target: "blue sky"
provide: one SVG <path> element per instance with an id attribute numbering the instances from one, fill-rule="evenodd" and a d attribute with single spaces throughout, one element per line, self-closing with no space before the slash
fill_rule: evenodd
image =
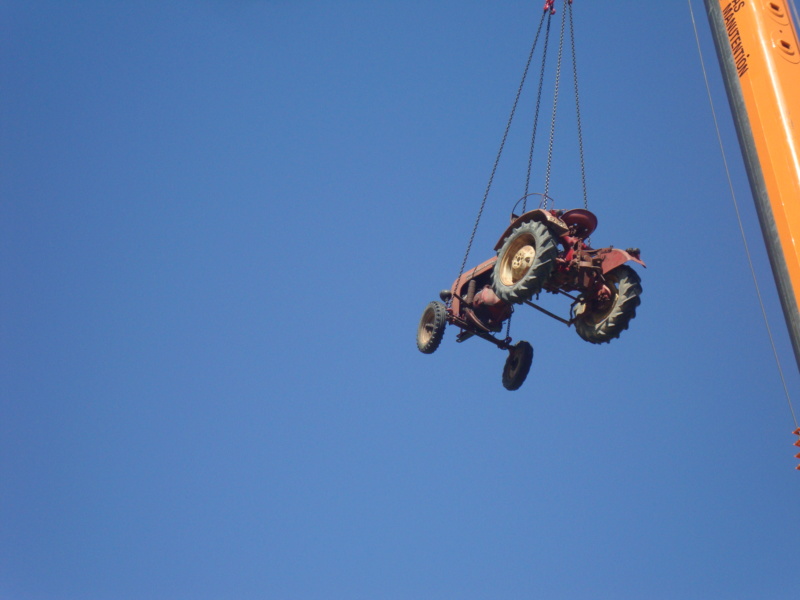
<path id="1" fill-rule="evenodd" d="M 541 1 L 200 0 L 192 2 L 0 2 L 0 499 L 0 597 L 6 599 L 240 599 L 788 598 L 798 589 L 799 474 L 794 470 L 792 421 L 752 283 L 710 115 L 687 2 L 574 2 L 589 206 L 600 218 L 594 245 L 642 248 L 643 303 L 628 332 L 607 346 L 594 346 L 534 310 L 516 312 L 511 336 L 531 341 L 536 353 L 528 382 L 513 394 L 500 385 L 504 354 L 478 339 L 456 345 L 452 328 L 433 356 L 419 354 L 413 340 L 421 310 L 456 277 L 539 17 Z M 796 400 L 800 384 L 768 267 L 701 2 L 693 3 L 740 209 L 790 390 Z M 487 259 L 523 189 L 532 96 L 525 95 L 468 261 Z M 559 115 L 550 192 L 561 209 L 583 204 L 568 84 Z M 535 157 L 532 189 L 543 188 L 544 158 Z"/>

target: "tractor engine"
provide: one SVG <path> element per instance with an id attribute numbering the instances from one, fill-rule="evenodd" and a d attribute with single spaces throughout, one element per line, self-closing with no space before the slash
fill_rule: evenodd
<path id="1" fill-rule="evenodd" d="M 503 322 L 510 317 L 512 310 L 511 305 L 498 297 L 489 285 L 485 285 L 473 298 L 472 306 L 476 316 L 490 329 L 495 331 L 499 331 Z"/>

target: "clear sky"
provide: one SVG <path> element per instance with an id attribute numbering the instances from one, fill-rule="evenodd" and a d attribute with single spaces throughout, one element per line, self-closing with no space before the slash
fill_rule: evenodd
<path id="1" fill-rule="evenodd" d="M 629 330 L 609 345 L 595 346 L 533 309 L 516 311 L 511 336 L 534 344 L 533 371 L 519 392 L 507 392 L 500 383 L 505 354 L 479 339 L 456 345 L 452 327 L 435 355 L 420 355 L 413 339 L 421 311 L 457 274 L 541 12 L 541 0 L 193 0 L 127 2 L 4 0 L 0 5 L 0 592 L 2 600 L 409 599 L 786 599 L 799 590 L 800 472 L 794 471 L 793 423 L 762 319 L 719 152 L 686 2 L 574 0 L 574 10 L 589 206 L 600 218 L 594 245 L 639 246 L 644 260 L 642 304 Z M 771 279 L 701 0 L 693 2 L 736 193 L 790 391 L 800 405 L 800 383 Z M 533 95 L 525 93 L 470 256 L 470 265 L 488 258 L 523 187 Z M 550 192 L 560 209 L 582 206 L 569 70 L 560 105 Z M 543 191 L 544 156 L 536 155 L 531 188 Z M 564 315 L 568 304 L 549 297 L 548 306 Z M 553 84 L 548 74 L 544 106 L 550 111 Z"/>

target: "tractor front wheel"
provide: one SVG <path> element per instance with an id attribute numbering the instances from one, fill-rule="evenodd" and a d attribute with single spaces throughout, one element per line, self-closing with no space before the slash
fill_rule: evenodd
<path id="1" fill-rule="evenodd" d="M 443 337 L 446 324 L 447 309 L 443 303 L 437 301 L 433 301 L 428 304 L 423 313 L 418 326 L 417 333 L 417 346 L 421 353 L 432 354 L 439 346 Z"/>
<path id="2" fill-rule="evenodd" d="M 520 341 L 509 349 L 509 353 L 503 371 L 502 384 L 508 390 L 513 391 L 519 389 L 526 379 L 531 367 L 533 356 L 533 349 L 530 343 L 526 341 Z"/>
<path id="3" fill-rule="evenodd" d="M 612 270 L 605 275 L 605 283 L 611 295 L 604 299 L 588 298 L 576 309 L 575 328 L 579 336 L 586 341 L 596 344 L 606 343 L 620 335 L 622 331 L 627 329 L 631 320 L 635 317 L 637 307 L 640 303 L 640 296 L 642 292 L 641 281 L 637 273 L 631 268 L 626 265 L 622 265 Z"/>

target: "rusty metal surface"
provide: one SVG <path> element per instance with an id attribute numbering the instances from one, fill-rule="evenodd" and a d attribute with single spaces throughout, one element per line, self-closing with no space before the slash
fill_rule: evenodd
<path id="1" fill-rule="evenodd" d="M 629 261 L 632 261 L 646 267 L 645 263 L 638 257 L 624 250 L 612 248 L 602 254 L 602 271 L 604 274 Z"/>

